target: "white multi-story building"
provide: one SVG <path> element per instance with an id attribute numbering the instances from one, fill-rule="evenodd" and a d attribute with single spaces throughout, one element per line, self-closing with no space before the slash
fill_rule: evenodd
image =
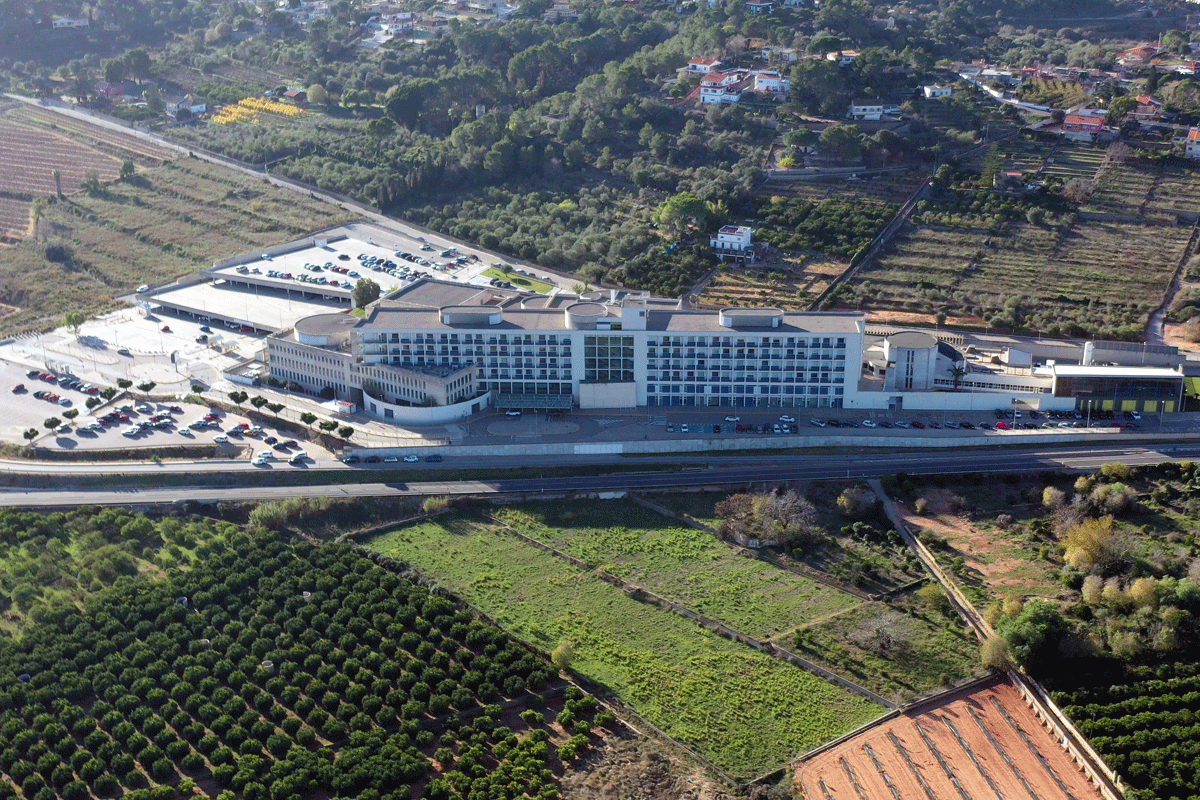
<path id="1" fill-rule="evenodd" d="M 791 78 L 783 76 L 778 70 L 759 70 L 753 73 L 753 89 L 757 92 L 779 97 L 786 97 L 790 89 Z"/>
<path id="2" fill-rule="evenodd" d="M 310 391 L 359 403 L 371 415 L 384 421 L 441 423 L 464 417 L 489 405 L 523 408 L 688 406 L 841 408 L 857 387 L 864 324 L 862 314 L 785 312 L 771 308 L 681 311 L 676 301 L 656 300 L 642 294 L 524 297 L 424 280 L 396 297 L 375 303 L 364 320 L 343 314 L 319 314 L 267 339 L 267 359 L 272 377 L 296 383 Z M 460 300 L 471 289 L 478 295 L 469 301 L 432 308 L 418 303 L 432 299 Z"/>
<path id="3" fill-rule="evenodd" d="M 745 70 L 715 70 L 710 72 L 702 79 L 700 89 L 700 101 L 704 104 L 732 104 L 738 102 L 742 92 L 746 87 L 749 73 Z"/>
<path id="4" fill-rule="evenodd" d="M 745 226 L 726 225 L 720 228 L 710 240 L 710 246 L 719 259 L 723 261 L 727 258 L 736 259 L 739 263 L 745 260 L 754 260 L 752 241 L 752 228 Z"/>
<path id="5" fill-rule="evenodd" d="M 848 114 L 848 118 L 855 120 L 880 120 L 884 112 L 884 104 L 877 100 L 856 99 L 852 101 Z"/>

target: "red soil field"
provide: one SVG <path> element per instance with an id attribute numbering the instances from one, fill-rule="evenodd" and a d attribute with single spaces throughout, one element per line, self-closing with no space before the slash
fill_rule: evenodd
<path id="1" fill-rule="evenodd" d="M 797 765 L 795 776 L 807 800 L 1043 800 L 1067 798 L 1094 800 L 1102 795 L 1003 676 L 992 681 L 915 707 Z"/>

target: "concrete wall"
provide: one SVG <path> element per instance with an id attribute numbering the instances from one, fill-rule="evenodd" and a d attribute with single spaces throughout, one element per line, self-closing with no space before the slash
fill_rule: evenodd
<path id="1" fill-rule="evenodd" d="M 920 437 L 909 431 L 894 431 L 895 435 L 850 436 L 833 434 L 743 437 L 724 439 L 701 438 L 682 440 L 667 440 L 597 443 L 593 446 L 574 443 L 530 443 L 514 445 L 439 446 L 435 445 L 387 448 L 347 448 L 344 452 L 362 455 L 421 455 L 437 453 L 465 460 L 459 465 L 469 469 L 471 458 L 494 456 L 568 456 L 582 454 L 705 453 L 719 451 L 731 452 L 793 448 L 910 448 L 928 450 L 969 447 L 992 448 L 998 445 L 1110 444 L 1117 441 L 1137 443 L 1143 438 L 1152 441 L 1174 438 L 1188 442 L 1194 442 L 1194 435 L 1184 434 L 1177 437 L 1132 434 L 1114 429 L 1079 429 L 1070 434 L 1055 430 L 975 432 L 939 431 Z"/>
<path id="2" fill-rule="evenodd" d="M 625 382 L 621 383 L 579 383 L 579 404 L 581 409 L 608 408 L 628 408 L 637 406 L 638 383 L 634 382 Z"/>
<path id="3" fill-rule="evenodd" d="M 424 406 L 407 406 L 390 404 L 364 394 L 364 410 L 373 418 L 386 422 L 405 425 L 432 425 L 452 423 L 466 418 L 490 405 L 491 399 L 489 395 L 450 405 L 428 407 Z M 393 417 L 385 416 L 385 410 L 392 410 Z M 407 448 L 398 452 L 409 452 Z"/>
<path id="4" fill-rule="evenodd" d="M 1067 410 L 1075 408 L 1075 399 L 1055 397 L 1049 394 L 1037 393 L 964 391 L 960 392 L 862 392 L 846 396 L 845 408 L 888 410 L 890 400 L 895 397 L 902 398 L 902 411 L 986 411 L 1009 408 L 1014 398 L 1023 406 L 1046 410 Z"/>

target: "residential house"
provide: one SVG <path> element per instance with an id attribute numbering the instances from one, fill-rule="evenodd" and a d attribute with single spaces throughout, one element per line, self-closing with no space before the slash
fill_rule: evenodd
<path id="1" fill-rule="evenodd" d="M 207 106 L 205 102 L 196 100 L 190 95 L 184 96 L 177 96 L 163 97 L 166 111 L 169 115 L 176 117 L 185 112 L 189 115 L 194 117 L 207 112 Z"/>
<path id="2" fill-rule="evenodd" d="M 1148 95 L 1141 95 L 1136 98 L 1138 103 L 1137 108 L 1130 112 L 1130 116 L 1139 122 L 1151 122 L 1156 121 L 1161 117 L 1164 103 L 1160 100 Z"/>
<path id="3" fill-rule="evenodd" d="M 1117 58 L 1118 63 L 1126 66 L 1146 63 L 1158 56 L 1162 49 L 1160 43 L 1146 43 L 1122 52 L 1118 53 Z"/>
<path id="4" fill-rule="evenodd" d="M 868 120 L 872 121 L 876 121 L 881 119 L 884 112 L 884 105 L 882 101 L 869 99 L 856 99 L 851 102 L 850 109 L 848 113 L 848 118 L 858 121 Z"/>
<path id="5" fill-rule="evenodd" d="M 727 258 L 742 263 L 754 260 L 754 253 L 752 243 L 752 228 L 745 226 L 726 225 L 720 228 L 715 236 L 710 239 L 710 245 L 719 259 L 723 261 Z"/>
<path id="6" fill-rule="evenodd" d="M 768 63 L 775 63 L 788 64 L 797 63 L 800 59 L 800 54 L 797 50 L 789 48 L 782 48 L 768 45 L 763 47 L 761 51 L 761 56 L 762 60 Z"/>
<path id="7" fill-rule="evenodd" d="M 695 57 L 689 60 L 688 65 L 678 71 L 690 75 L 706 75 L 710 72 L 717 70 L 722 66 L 721 60 L 716 58 Z"/>
<path id="8" fill-rule="evenodd" d="M 52 20 L 52 27 L 55 29 L 70 29 L 85 28 L 89 27 L 91 21 L 86 17 L 75 18 L 69 17 L 59 17 Z"/>
<path id="9" fill-rule="evenodd" d="M 873 17 L 871 21 L 873 26 L 887 30 L 893 30 L 896 26 L 896 21 L 895 16 L 890 15 L 887 17 Z"/>
<path id="10" fill-rule="evenodd" d="M 1066 114 L 1062 128 L 1064 138 L 1082 142 L 1093 142 L 1103 130 L 1104 124 L 1104 118 L 1082 113 Z"/>
<path id="11" fill-rule="evenodd" d="M 563 0 L 555 0 L 554 5 L 543 14 L 543 19 L 549 21 L 575 21 L 579 19 L 579 14 L 572 4 Z"/>
<path id="12" fill-rule="evenodd" d="M 928 99 L 933 99 L 952 96 L 953 92 L 952 88 L 938 85 L 924 85 L 922 89 L 924 97 Z"/>
<path id="13" fill-rule="evenodd" d="M 740 100 L 741 92 L 747 88 L 749 72 L 745 70 L 718 70 L 709 73 L 701 82 L 700 91 L 700 99 L 702 104 L 717 104 L 726 105 L 736 103 Z"/>
<path id="14" fill-rule="evenodd" d="M 282 98 L 298 105 L 303 105 L 307 103 L 307 96 L 306 91 L 299 89 L 289 89 L 282 94 Z"/>
<path id="15" fill-rule="evenodd" d="M 1200 128 L 1193 127 L 1189 130 L 1185 144 L 1185 155 L 1190 158 L 1196 159 L 1200 159 Z"/>
<path id="16" fill-rule="evenodd" d="M 774 0 L 746 0 L 745 5 L 749 14 L 773 14 Z"/>
<path id="17" fill-rule="evenodd" d="M 758 70 L 753 73 L 753 90 L 762 94 L 766 94 L 778 98 L 785 99 L 790 89 L 790 78 L 783 76 L 778 70 Z"/>
<path id="18" fill-rule="evenodd" d="M 830 51 L 825 54 L 826 60 L 837 62 L 839 67 L 845 67 L 853 65 L 856 61 L 859 54 L 858 51 L 851 50 Z"/>

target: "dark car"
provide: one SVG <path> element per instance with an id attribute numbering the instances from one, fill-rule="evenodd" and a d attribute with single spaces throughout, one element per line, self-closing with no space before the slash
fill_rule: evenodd
<path id="1" fill-rule="evenodd" d="M 293 439 L 289 439 L 282 442 L 284 447 L 293 447 L 297 446 L 297 441 Z"/>
<path id="2" fill-rule="evenodd" d="M 442 455 L 431 455 L 427 456 L 425 460 L 428 462 L 442 462 Z"/>
<path id="3" fill-rule="evenodd" d="M 381 462 L 381 458 L 376 455 L 372 455 L 365 458 L 365 463 L 370 463 L 372 464 Z"/>
<path id="4" fill-rule="evenodd" d="M 18 384 L 13 387 L 12 391 L 14 394 L 19 393 L 26 391 L 24 384 Z"/>
<path id="5" fill-rule="evenodd" d="M 274 445 L 279 441 L 277 437 L 269 436 L 264 438 L 263 442 L 269 445 Z"/>
<path id="6" fill-rule="evenodd" d="M 360 462 L 360 458 L 356 455 L 351 455 L 343 458 L 342 462 L 346 464 L 356 464 Z"/>

